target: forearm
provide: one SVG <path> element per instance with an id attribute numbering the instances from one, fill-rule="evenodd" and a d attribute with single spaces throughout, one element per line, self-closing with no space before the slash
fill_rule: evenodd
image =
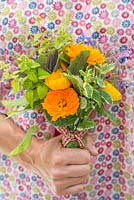
<path id="1" fill-rule="evenodd" d="M 0 152 L 8 155 L 23 139 L 25 135 L 25 132 L 22 130 L 14 123 L 9 119 L 5 119 L 5 117 L 4 115 L 0 115 Z M 39 150 L 38 150 L 41 143 L 45 143 L 43 141 L 39 141 L 35 138 L 33 136 L 32 141 L 30 146 L 27 150 L 15 157 L 13 158 L 22 164 L 26 167 L 33 170 L 34 166 L 34 164 L 35 160 L 38 155 Z M 37 149 L 36 150 L 36 151 L 33 150 Z"/>

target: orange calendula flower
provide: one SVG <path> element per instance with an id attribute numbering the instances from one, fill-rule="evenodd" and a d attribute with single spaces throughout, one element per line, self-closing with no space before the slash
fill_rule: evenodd
<path id="1" fill-rule="evenodd" d="M 46 109 L 49 115 L 52 116 L 52 120 L 55 121 L 61 117 L 62 118 L 64 118 L 70 115 L 72 115 L 76 113 L 79 107 L 79 99 L 77 94 L 73 88 L 69 88 L 64 90 L 59 90 L 49 91 L 43 103 L 42 104 L 43 108 Z"/>
<path id="2" fill-rule="evenodd" d="M 106 87 L 105 88 L 101 88 L 102 90 L 108 93 L 111 97 L 113 101 L 117 101 L 121 100 L 122 96 L 118 89 L 115 88 L 112 84 L 105 80 L 104 83 Z"/>
<path id="3" fill-rule="evenodd" d="M 49 77 L 45 79 L 45 82 L 48 87 L 53 90 L 60 90 L 65 89 L 70 87 L 71 83 L 68 79 L 64 77 L 62 72 L 60 70 L 56 70 L 58 71 L 52 73 Z"/>
<path id="4" fill-rule="evenodd" d="M 75 59 L 75 57 L 79 55 L 81 51 L 89 50 L 90 52 L 92 49 L 92 47 L 91 46 L 87 46 L 83 44 L 72 44 L 74 45 L 70 45 L 66 50 L 67 51 L 67 55 L 69 56 L 71 60 Z"/>
<path id="5" fill-rule="evenodd" d="M 103 53 L 101 53 L 99 49 L 93 48 L 92 49 L 90 52 L 90 54 L 88 58 L 87 63 L 91 65 L 102 64 L 105 62 L 105 57 Z"/>

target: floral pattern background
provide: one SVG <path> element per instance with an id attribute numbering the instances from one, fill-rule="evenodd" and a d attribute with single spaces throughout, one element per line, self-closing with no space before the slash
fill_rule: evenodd
<path id="1" fill-rule="evenodd" d="M 29 54 L 31 47 L 30 39 L 32 35 L 47 29 L 56 29 L 62 24 L 62 20 L 66 13 L 70 14 L 72 20 L 68 26 L 68 30 L 74 37 L 77 42 L 84 40 L 91 41 L 102 49 L 106 54 L 111 53 L 116 64 L 116 72 L 120 77 L 120 82 L 117 81 L 117 86 L 120 90 L 122 94 L 122 101 L 108 108 L 114 115 L 120 119 L 120 123 L 112 124 L 109 119 L 94 115 L 93 117 L 97 124 L 95 130 L 92 130 L 94 135 L 94 144 L 100 154 L 96 157 L 92 157 L 92 168 L 89 179 L 84 192 L 78 194 L 62 196 L 55 196 L 42 179 L 42 178 L 31 173 L 18 163 L 12 161 L 5 155 L 0 154 L 0 199 L 9 200 L 32 200 L 36 199 L 41 200 L 62 200 L 66 199 L 75 200 L 134 200 L 134 111 L 134 23 L 134 0 L 115 0 L 111 1 L 107 0 L 64 0 L 60 1 L 56 0 L 5 0 L 0 0 L 0 58 L 10 64 L 11 71 L 17 68 L 15 60 L 17 56 L 23 53 Z M 13 119 L 25 132 L 30 126 L 37 123 L 40 129 L 36 136 L 40 139 L 48 139 L 58 134 L 52 125 L 47 122 L 44 115 L 40 111 L 30 111 Z M 16 95 L 11 94 L 10 89 L 11 89 L 9 79 L 4 82 L 0 81 L 0 96 L 4 96 L 5 99 L 16 99 L 24 94 L 19 93 Z M 0 111 L 4 113 L 6 109 L 0 104 Z"/>

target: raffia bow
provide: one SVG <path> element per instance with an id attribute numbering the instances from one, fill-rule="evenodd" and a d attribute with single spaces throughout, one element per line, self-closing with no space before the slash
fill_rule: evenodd
<path id="1" fill-rule="evenodd" d="M 66 147 L 70 142 L 77 141 L 79 145 L 79 146 L 81 149 L 85 148 L 85 146 L 83 142 L 83 139 L 85 135 L 86 135 L 88 131 L 87 130 L 79 131 L 75 131 L 71 133 L 67 128 L 60 128 L 56 130 L 60 131 L 59 132 L 63 134 L 62 141 L 63 148 L 64 147 Z"/>

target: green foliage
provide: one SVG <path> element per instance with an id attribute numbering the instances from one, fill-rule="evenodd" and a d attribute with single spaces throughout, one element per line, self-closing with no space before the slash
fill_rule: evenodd
<path id="1" fill-rule="evenodd" d="M 69 73 L 70 74 L 64 73 L 64 75 L 67 79 L 71 81 L 75 90 L 80 94 L 82 94 L 82 93 L 83 87 L 82 89 L 83 84 L 83 80 L 78 76 L 73 75 Z"/>
<path id="2" fill-rule="evenodd" d="M 79 71 L 85 69 L 87 61 L 88 56 L 89 58 L 90 51 L 86 50 L 84 51 L 83 51 L 77 56 L 76 57 L 73 61 L 71 61 L 69 66 L 68 69 L 73 75 L 79 75 Z"/>
<path id="3" fill-rule="evenodd" d="M 14 149 L 10 152 L 9 156 L 12 156 L 13 157 L 21 153 L 27 149 L 30 145 L 32 140 L 32 134 L 35 132 L 37 132 L 38 128 L 37 126 L 31 126 L 33 127 L 29 128 L 25 136 L 20 144 Z"/>

